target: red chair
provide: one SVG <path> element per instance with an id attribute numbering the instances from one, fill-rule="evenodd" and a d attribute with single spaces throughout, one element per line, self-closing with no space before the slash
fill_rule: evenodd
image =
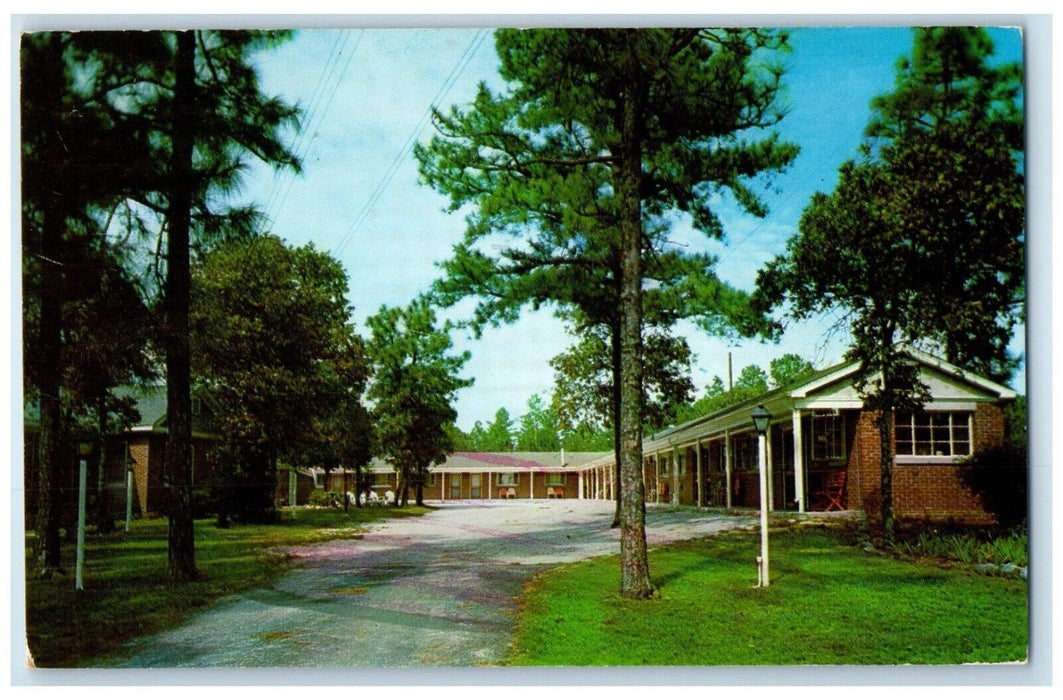
<path id="1" fill-rule="evenodd" d="M 821 489 L 812 493 L 812 510 L 819 511 L 845 510 L 843 503 L 847 474 L 845 470 L 828 472 L 824 475 Z"/>

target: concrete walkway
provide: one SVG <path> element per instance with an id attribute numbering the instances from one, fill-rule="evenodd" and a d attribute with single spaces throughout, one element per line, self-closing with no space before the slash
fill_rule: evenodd
<path id="1" fill-rule="evenodd" d="M 94 665 L 114 668 L 383 667 L 493 665 L 504 658 L 511 639 L 518 594 L 534 573 L 555 564 L 619 552 L 618 531 L 608 529 L 614 504 L 601 501 L 561 500 L 553 501 L 490 501 L 441 503 L 438 511 L 424 516 L 387 521 L 374 527 L 365 537 L 290 550 L 303 564 L 280 578 L 272 586 L 225 598 L 178 628 L 132 642 L 120 655 Z M 735 517 L 716 512 L 652 507 L 647 508 L 647 538 L 650 546 L 754 524 L 756 517 Z"/>

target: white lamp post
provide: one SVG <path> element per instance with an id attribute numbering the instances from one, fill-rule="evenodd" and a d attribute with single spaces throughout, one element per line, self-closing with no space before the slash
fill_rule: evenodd
<path id="1" fill-rule="evenodd" d="M 131 526 L 133 498 L 134 474 L 134 462 L 127 446 L 125 459 L 126 473 L 126 501 L 125 524 L 125 533 L 130 532 Z"/>
<path id="2" fill-rule="evenodd" d="M 767 502 L 767 482 L 766 465 L 767 457 L 766 434 L 768 430 L 771 416 L 763 405 L 758 405 L 752 412 L 752 418 L 755 429 L 758 435 L 759 450 L 758 461 L 760 496 L 761 553 L 758 559 L 758 587 L 767 587 L 770 581 L 769 574 L 769 560 Z"/>
<path id="3" fill-rule="evenodd" d="M 79 442 L 78 446 L 79 458 L 79 484 L 76 559 L 75 585 L 77 590 L 84 590 L 83 581 L 84 547 L 86 518 L 87 484 L 87 473 L 88 457 L 92 449 L 92 444 L 88 442 Z"/>

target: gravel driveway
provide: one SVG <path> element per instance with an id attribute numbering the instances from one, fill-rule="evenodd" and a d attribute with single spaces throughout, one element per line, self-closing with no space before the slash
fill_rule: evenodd
<path id="1" fill-rule="evenodd" d="M 517 596 L 533 574 L 552 565 L 619 552 L 618 531 L 607 528 L 614 507 L 611 502 L 580 500 L 447 502 L 423 517 L 390 520 L 373 527 L 362 539 L 338 541 L 290 550 L 303 563 L 270 586 L 227 597 L 178 628 L 132 642 L 120 655 L 99 664 L 110 668 L 217 667 L 382 667 L 494 665 L 504 658 L 511 638 Z M 647 538 L 650 545 L 690 538 L 756 523 L 755 517 L 737 517 L 707 510 L 658 508 L 647 508 Z"/>

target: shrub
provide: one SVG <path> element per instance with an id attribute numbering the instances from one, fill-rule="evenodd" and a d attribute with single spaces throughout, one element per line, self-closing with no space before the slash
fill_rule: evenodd
<path id="1" fill-rule="evenodd" d="M 328 491 L 320 489 L 316 489 L 310 492 L 309 499 L 310 506 L 327 507 L 339 507 L 343 505 L 343 494 L 333 491 Z"/>
<path id="2" fill-rule="evenodd" d="M 1028 564 L 1028 537 L 1025 529 L 1016 529 L 1011 531 L 991 530 L 963 532 L 948 532 L 928 527 L 898 541 L 893 550 L 903 556 L 944 560 L 975 564 L 986 563 L 1002 564 L 1011 563 L 1021 567 Z"/>
<path id="3" fill-rule="evenodd" d="M 962 480 L 969 489 L 980 497 L 986 510 L 993 515 L 1002 528 L 1009 529 L 1020 525 L 1026 520 L 1028 512 L 1028 497 L 1027 480 L 1028 476 L 1026 444 L 1013 444 L 1008 446 L 983 449 L 973 454 L 962 473 Z"/>

